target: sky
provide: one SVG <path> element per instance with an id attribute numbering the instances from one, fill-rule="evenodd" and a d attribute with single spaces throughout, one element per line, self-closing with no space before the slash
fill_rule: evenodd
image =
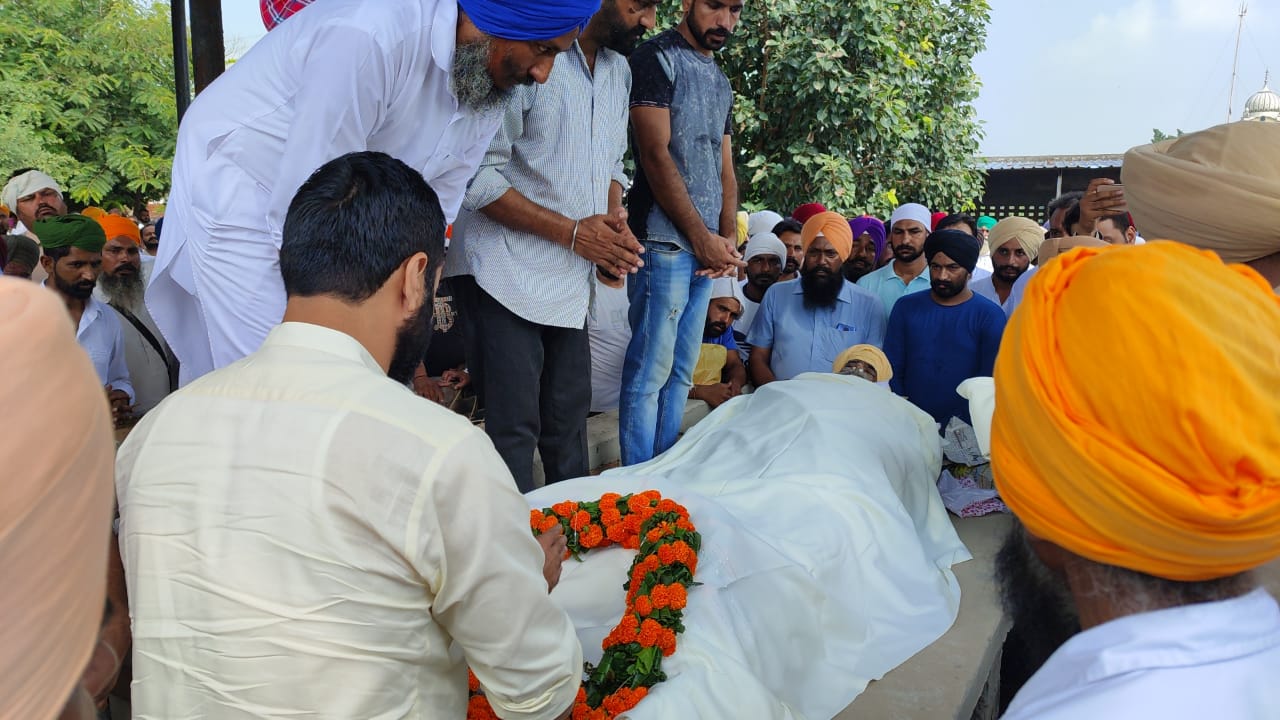
<path id="1" fill-rule="evenodd" d="M 1169 133 L 1202 129 L 1226 121 L 1240 0 L 992 0 L 986 50 L 975 58 L 974 67 L 982 81 L 982 91 L 975 105 L 985 134 L 980 147 L 986 156 L 1121 153 L 1133 146 L 1150 142 L 1154 127 Z M 1231 118 L 1238 119 L 1246 99 L 1261 87 L 1267 68 L 1278 75 L 1272 89 L 1280 89 L 1280 0 L 1251 0 L 1240 42 L 1238 75 Z M 240 55 L 264 34 L 256 0 L 222 0 L 228 54 Z"/>

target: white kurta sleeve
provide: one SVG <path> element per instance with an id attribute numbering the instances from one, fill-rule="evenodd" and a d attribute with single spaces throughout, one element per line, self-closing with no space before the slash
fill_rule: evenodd
<path id="1" fill-rule="evenodd" d="M 422 572 L 435 595 L 432 614 L 458 643 L 496 712 L 505 719 L 550 720 L 562 714 L 573 703 L 582 677 L 582 650 L 569 617 L 551 601 L 542 571 L 543 553 L 529 530 L 529 507 L 488 438 L 478 431 L 451 449 L 437 467 L 423 509 L 423 527 L 438 526 L 438 535 L 421 539 Z"/>
<path id="2" fill-rule="evenodd" d="M 113 337 L 111 353 L 108 368 L 108 383 L 114 390 L 122 390 L 128 394 L 131 403 L 136 401 L 136 395 L 134 390 L 126 361 L 122 329 L 114 312 L 104 308 L 104 314 L 112 323 L 112 333 Z"/>
<path id="3" fill-rule="evenodd" d="M 298 91 L 293 98 L 293 117 L 278 171 L 272 184 L 268 218 L 271 229 L 278 237 L 289 205 L 301 184 L 324 163 L 346 153 L 367 150 L 370 137 L 384 120 L 393 91 L 387 72 L 385 50 L 369 35 L 347 27 L 327 27 L 319 30 L 308 47 Z"/>

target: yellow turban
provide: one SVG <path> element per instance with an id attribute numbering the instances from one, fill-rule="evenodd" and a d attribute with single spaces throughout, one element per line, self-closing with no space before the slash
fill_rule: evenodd
<path id="1" fill-rule="evenodd" d="M 845 217 L 835 212 L 827 211 L 814 215 L 805 222 L 802 229 L 802 246 L 806 253 L 810 245 L 817 236 L 821 235 L 827 239 L 840 256 L 842 262 L 848 258 L 852 251 L 852 232 Z"/>
<path id="2" fill-rule="evenodd" d="M 104 231 L 107 240 L 123 236 L 140 246 L 142 243 L 139 229 L 134 221 L 121 216 L 105 214 L 94 218 Z"/>
<path id="3" fill-rule="evenodd" d="M 861 344 L 847 348 L 839 354 L 833 364 L 832 372 L 839 373 L 849 362 L 857 360 L 865 362 L 875 370 L 877 375 L 877 382 L 888 382 L 892 377 L 892 368 L 886 355 L 878 348 L 872 345 Z"/>
<path id="4" fill-rule="evenodd" d="M 1125 153 L 1122 172 L 1126 200 L 1137 227 L 1146 238 L 1171 239 L 1216 252 L 1225 262 L 1247 262 L 1280 252 L 1280 124 L 1262 122 L 1238 122 L 1215 127 L 1151 145 L 1136 147 Z"/>
<path id="5" fill-rule="evenodd" d="M 739 211 L 736 215 L 736 243 L 738 247 L 742 247 L 749 239 L 749 215 L 744 211 Z"/>
<path id="6" fill-rule="evenodd" d="M 1177 243 L 1157 242 L 1144 245 L 1076 249 L 1040 269 L 1028 284 L 1025 297 L 1006 329 L 994 371 L 996 396 L 991 455 L 996 484 L 1004 500 L 1032 533 L 1091 560 L 1178 581 L 1198 581 L 1234 575 L 1280 557 L 1280 300 L 1256 271 L 1240 265 L 1224 265 L 1216 256 Z M 1140 316 L 1116 308 L 1142 309 Z"/>
<path id="7" fill-rule="evenodd" d="M 994 251 L 1011 240 L 1016 240 L 1028 257 L 1036 259 L 1040 248 L 1045 238 L 1044 229 L 1037 223 L 1025 217 L 1014 216 L 1003 219 L 992 226 L 988 238 L 990 249 Z"/>
<path id="8" fill-rule="evenodd" d="M 112 507 L 113 441 L 107 402 L 89 358 L 78 345 L 65 307 L 55 294 L 28 281 L 0 277 L 0 378 L 0 408 L 21 422 L 11 423 L 0 436 L 0 456 L 4 463 L 0 494 L 0 567 L 4 567 L 4 581 L 0 586 L 0 617 L 5 618 L 4 646 L 0 655 L 0 691 L 6 718 L 55 718 L 78 681 L 95 645 L 103 614 Z"/>

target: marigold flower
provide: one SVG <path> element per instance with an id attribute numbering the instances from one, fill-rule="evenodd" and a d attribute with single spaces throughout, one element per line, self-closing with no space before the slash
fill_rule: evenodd
<path id="1" fill-rule="evenodd" d="M 469 692 L 474 693 L 480 690 L 480 686 L 478 679 L 470 669 L 468 669 L 468 684 Z"/>
<path id="2" fill-rule="evenodd" d="M 602 508 L 607 506 L 616 509 L 616 503 L 621 497 L 618 493 L 608 492 L 601 495 L 599 503 Z"/>
<path id="3" fill-rule="evenodd" d="M 634 606 L 636 612 L 643 616 L 647 616 L 651 615 L 654 609 L 653 604 L 648 596 L 640 596 L 635 599 Z"/>
<path id="4" fill-rule="evenodd" d="M 621 523 L 611 525 L 607 526 L 606 533 L 606 537 L 612 542 L 622 544 L 630 535 Z"/>
<path id="5" fill-rule="evenodd" d="M 627 502 L 627 506 L 632 513 L 638 513 L 651 507 L 651 500 L 642 494 L 633 495 Z"/>
<path id="6" fill-rule="evenodd" d="M 579 540 L 581 544 L 584 548 L 593 548 L 598 546 L 606 539 L 603 531 L 598 525 L 588 524 L 580 531 Z"/>
<path id="7" fill-rule="evenodd" d="M 540 528 L 539 528 L 541 532 L 546 532 L 560 524 L 560 520 L 554 515 L 545 515 L 542 520 Z"/>
<path id="8" fill-rule="evenodd" d="M 685 587 L 678 583 L 667 585 L 668 603 L 668 607 L 675 610 L 681 610 L 685 608 L 687 603 L 687 592 Z"/>
<path id="9" fill-rule="evenodd" d="M 468 702 L 467 716 L 468 720 L 485 720 L 496 717 L 486 698 L 481 695 L 475 695 L 470 698 Z"/>
<path id="10" fill-rule="evenodd" d="M 633 534 L 628 534 L 627 536 L 621 544 L 625 549 L 639 550 L 640 540 L 638 536 Z"/>
<path id="11" fill-rule="evenodd" d="M 640 531 L 642 523 L 642 520 L 640 516 L 636 514 L 629 514 L 623 518 L 622 523 L 629 533 L 638 535 Z"/>
<path id="12" fill-rule="evenodd" d="M 674 631 L 665 627 L 659 637 L 657 645 L 664 656 L 669 656 L 674 653 L 676 646 L 676 635 Z"/>
<path id="13" fill-rule="evenodd" d="M 663 627 L 654 620 L 646 618 L 641 625 L 637 640 L 642 647 L 653 647 L 658 643 Z"/>
<path id="14" fill-rule="evenodd" d="M 583 527 L 590 523 L 591 517 L 586 511 L 578 510 L 571 515 L 570 526 L 574 531 L 581 531 Z"/>
<path id="15" fill-rule="evenodd" d="M 565 501 L 551 505 L 551 510 L 557 515 L 567 518 L 574 514 L 578 509 L 578 503 L 571 501 Z"/>
<path id="16" fill-rule="evenodd" d="M 669 596 L 667 590 L 667 586 L 660 584 L 656 584 L 650 591 L 650 597 L 654 607 L 660 609 L 668 607 L 670 603 Z"/>
<path id="17" fill-rule="evenodd" d="M 602 507 L 600 515 L 602 523 L 609 526 L 621 523 L 623 519 L 622 515 L 615 507 Z"/>

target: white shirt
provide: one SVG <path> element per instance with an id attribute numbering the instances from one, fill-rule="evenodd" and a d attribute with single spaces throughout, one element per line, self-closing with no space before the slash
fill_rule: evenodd
<path id="1" fill-rule="evenodd" d="M 588 330 L 591 360 L 591 412 L 604 412 L 618 408 L 623 365 L 631 334 L 628 292 L 625 284 L 620 288 L 613 288 L 601 283 L 593 276 L 595 296 L 588 317 Z"/>
<path id="2" fill-rule="evenodd" d="M 993 275 L 987 275 L 981 278 L 972 280 L 969 284 L 970 289 L 976 294 L 988 299 L 1006 312 L 1006 317 L 1012 312 L 1009 304 L 1012 299 L 1012 287 L 1009 296 L 1006 300 L 1002 302 L 994 285 Z"/>
<path id="3" fill-rule="evenodd" d="M 178 138 L 165 226 L 148 301 L 152 315 L 183 364 L 184 382 L 253 352 L 283 314 L 285 298 L 277 260 L 284 216 L 299 186 L 323 163 L 350 151 L 382 151 L 420 171 L 437 194 L 447 219 L 451 221 L 501 119 L 499 108 L 480 113 L 459 104 L 450 87 L 458 9 L 454 0 L 328 0 L 313 5 L 273 30 L 195 99 L 182 121 Z"/>
<path id="4" fill-rule="evenodd" d="M 1012 286 L 1009 296 L 1001 306 L 1005 311 L 1007 317 L 1011 317 L 1017 307 L 1021 302 L 1027 285 L 1040 267 L 1033 265 L 1024 272 Z"/>
<path id="5" fill-rule="evenodd" d="M 1002 720 L 1055 720 L 1141 718 L 1168 720 L 1219 718 L 1235 720 L 1273 719 L 1280 715 L 1280 607 L 1265 590 L 1261 589 L 1231 600 L 1172 608 L 1120 618 L 1079 633 L 1058 649 L 1018 693 Z"/>
<path id="6" fill-rule="evenodd" d="M 529 531 L 529 509 L 488 438 L 465 419 L 417 396 L 388 378 L 361 344 L 346 334 L 314 325 L 287 322 L 273 329 L 258 352 L 171 395 L 136 427 L 119 451 L 116 468 L 121 546 L 130 597 L 134 647 L 133 706 L 134 718 L 464 718 L 467 709 L 466 665 L 471 665 L 503 718 L 550 720 L 570 706 L 581 680 L 581 650 L 571 621 L 550 599 L 541 571 L 544 556 Z"/>
<path id="7" fill-rule="evenodd" d="M 111 308 L 91 296 L 86 302 L 76 332 L 76 340 L 89 357 L 102 384 L 127 393 L 133 402 L 135 395 L 128 369 L 122 331 L 119 318 Z"/>
<path id="8" fill-rule="evenodd" d="M 607 212 L 611 184 L 627 185 L 622 159 L 627 148 L 631 72 L 626 57 L 605 47 L 597 50 L 593 72 L 576 41 L 570 50 L 558 56 L 546 83 L 516 87 L 506 104 L 503 121 L 464 197 L 462 212 L 454 229 L 454 251 L 447 254 L 445 276 L 472 275 L 479 286 L 514 314 L 533 323 L 581 330 L 587 317 L 594 269 L 590 261 L 540 235 L 510 229 L 481 212 L 512 188 L 536 204 L 575 220 Z"/>
<path id="9" fill-rule="evenodd" d="M 744 292 L 742 297 L 743 313 L 733 324 L 735 341 L 739 347 L 738 351 L 741 359 L 744 363 L 748 362 L 751 347 L 747 340 L 754 319 L 760 306 L 759 302 L 753 301 L 746 297 L 745 289 L 750 280 L 745 279 L 739 282 Z"/>

